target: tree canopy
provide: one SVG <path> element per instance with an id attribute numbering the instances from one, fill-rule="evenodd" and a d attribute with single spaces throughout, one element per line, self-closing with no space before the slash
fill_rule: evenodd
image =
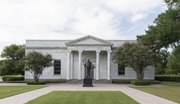
<path id="1" fill-rule="evenodd" d="M 167 66 L 168 68 L 167 73 L 169 74 L 173 74 L 180 75 L 180 46 L 178 47 L 174 50 L 173 51 L 168 60 Z"/>
<path id="2" fill-rule="evenodd" d="M 144 44 L 148 46 L 152 49 L 154 50 L 158 50 L 164 47 L 166 48 L 170 46 L 175 47 L 180 45 L 180 0 L 165 0 L 169 8 L 168 10 L 167 10 L 163 13 L 159 14 L 157 18 L 155 19 L 154 24 L 149 26 L 147 32 L 146 30 L 145 34 L 137 36 L 139 42 L 140 41 L 144 43 Z"/>
<path id="3" fill-rule="evenodd" d="M 144 77 L 144 72 L 147 66 L 153 65 L 153 59 L 154 53 L 150 50 L 147 49 L 147 46 L 144 45 L 139 43 L 126 43 L 121 47 L 120 47 L 114 55 L 113 58 L 116 63 L 127 66 L 131 67 L 135 71 L 137 75 L 137 79 L 138 79 L 142 80 Z"/>
<path id="4" fill-rule="evenodd" d="M 12 45 L 5 47 L 1 54 L 1 56 L 3 59 L 2 61 L 1 59 L 0 66 L 0 75 L 15 74 L 24 74 L 24 63 L 25 49 L 24 45 L 20 45 L 12 44 Z"/>
<path id="5" fill-rule="evenodd" d="M 25 58 L 25 67 L 26 67 L 25 69 L 30 71 L 32 73 L 33 77 L 36 82 L 39 81 L 39 78 L 41 74 L 44 69 L 45 68 L 51 65 L 52 63 L 52 59 L 51 55 L 47 54 L 48 55 L 44 55 L 38 52 L 33 51 L 33 52 L 28 53 Z"/>

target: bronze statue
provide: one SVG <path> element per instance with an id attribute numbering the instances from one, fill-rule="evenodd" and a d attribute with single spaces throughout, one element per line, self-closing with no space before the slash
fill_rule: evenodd
<path id="1" fill-rule="evenodd" d="M 91 59 L 87 59 L 84 64 L 85 72 L 85 77 L 83 81 L 83 87 L 93 87 L 92 80 L 92 71 L 94 68 L 94 66 L 90 60 Z"/>
<path id="2" fill-rule="evenodd" d="M 92 75 L 92 71 L 94 68 L 94 66 L 90 60 L 91 59 L 87 59 L 84 65 L 85 69 L 85 78 L 91 78 L 92 77 L 91 73 Z"/>

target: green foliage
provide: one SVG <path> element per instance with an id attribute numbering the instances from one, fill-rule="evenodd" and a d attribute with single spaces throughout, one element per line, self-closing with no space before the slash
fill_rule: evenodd
<path id="1" fill-rule="evenodd" d="M 27 82 L 28 85 L 43 85 L 47 83 L 44 81 L 40 81 L 36 82 L 35 80 L 35 82 L 33 81 L 31 82 Z"/>
<path id="2" fill-rule="evenodd" d="M 122 80 L 116 79 L 118 80 L 112 80 L 112 83 L 121 84 L 130 84 L 131 80 Z"/>
<path id="3" fill-rule="evenodd" d="M 156 54 L 155 61 L 154 60 L 155 71 L 156 75 L 160 75 L 164 74 L 167 68 L 166 69 L 168 60 L 170 53 L 166 50 L 160 50 L 160 52 Z"/>
<path id="4" fill-rule="evenodd" d="M 175 47 L 179 45 L 180 43 L 180 0 L 164 0 L 166 3 L 168 7 L 168 11 L 167 9 L 164 13 L 159 14 L 157 18 L 154 20 L 154 24 L 149 26 L 148 29 L 144 35 L 137 36 L 139 41 L 143 42 L 144 44 L 149 46 L 151 48 L 155 50 L 159 50 L 163 47 L 168 47 L 170 46 Z"/>
<path id="5" fill-rule="evenodd" d="M 143 44 L 137 43 L 126 43 L 116 51 L 113 57 L 113 58 L 116 63 L 131 67 L 132 68 L 133 68 L 137 75 L 137 79 L 138 79 L 142 80 L 144 77 L 144 72 L 147 66 L 153 65 L 153 61 L 154 53 L 145 46 Z"/>
<path id="6" fill-rule="evenodd" d="M 1 57 L 4 59 L 0 61 L 0 75 L 4 75 L 19 74 L 24 74 L 24 61 L 25 51 L 25 47 L 22 45 L 18 45 L 12 44 L 12 45 L 5 47 L 1 54 Z"/>
<path id="7" fill-rule="evenodd" d="M 30 71 L 32 73 L 33 77 L 36 82 L 39 81 L 39 76 L 40 78 L 41 73 L 44 69 L 44 68 L 48 67 L 52 65 L 52 59 L 51 55 L 47 54 L 48 55 L 44 55 L 38 52 L 33 51 L 33 52 L 27 54 L 25 58 L 25 67 L 26 67 L 25 69 Z"/>
<path id="8" fill-rule="evenodd" d="M 180 20 L 177 18 L 176 20 L 175 17 L 176 15 L 177 17 L 178 11 L 176 10 L 169 9 L 164 13 L 159 14 L 157 18 L 155 19 L 154 24 L 148 27 L 148 29 L 144 35 L 137 36 L 139 42 L 140 41 L 144 43 L 144 44 L 148 46 L 152 49 L 154 50 L 158 50 L 162 48 L 163 47 L 167 47 L 171 46 L 173 47 L 177 46 L 180 42 L 180 28 L 179 30 L 180 24 Z"/>
<path id="9" fill-rule="evenodd" d="M 151 84 L 150 81 L 146 80 L 132 80 L 131 83 L 133 85 L 150 85 Z"/>
<path id="10" fill-rule="evenodd" d="M 112 83 L 119 84 L 131 84 L 131 81 L 135 81 L 133 80 L 120 80 L 118 79 L 114 80 L 113 78 Z M 161 84 L 161 82 L 160 81 L 152 80 L 148 80 L 150 84 Z"/>
<path id="11" fill-rule="evenodd" d="M 23 81 L 24 80 L 24 76 L 20 75 L 4 75 L 6 76 L 2 76 L 2 80 L 5 81 Z"/>
<path id="12" fill-rule="evenodd" d="M 162 81 L 169 81 L 180 82 L 180 76 L 168 75 L 156 75 L 155 78 L 155 80 Z"/>
<path id="13" fill-rule="evenodd" d="M 180 75 L 180 46 L 175 49 L 173 51 L 170 57 L 169 57 L 167 66 L 168 68 L 167 73 L 170 74 Z"/>

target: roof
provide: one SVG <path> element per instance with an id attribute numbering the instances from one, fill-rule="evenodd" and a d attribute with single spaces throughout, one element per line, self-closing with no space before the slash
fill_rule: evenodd
<path id="1" fill-rule="evenodd" d="M 87 36 L 73 40 L 26 40 L 26 47 L 56 47 L 63 48 L 69 46 L 85 45 L 104 45 L 102 46 L 106 45 L 107 46 L 118 47 L 122 46 L 123 43 L 128 42 L 136 42 L 136 40 L 105 40 L 89 35 Z"/>

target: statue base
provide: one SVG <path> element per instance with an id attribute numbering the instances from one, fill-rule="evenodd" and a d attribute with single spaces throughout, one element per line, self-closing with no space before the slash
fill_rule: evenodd
<path id="1" fill-rule="evenodd" d="M 83 87 L 93 87 L 92 82 L 92 78 L 84 78 L 83 83 Z"/>

